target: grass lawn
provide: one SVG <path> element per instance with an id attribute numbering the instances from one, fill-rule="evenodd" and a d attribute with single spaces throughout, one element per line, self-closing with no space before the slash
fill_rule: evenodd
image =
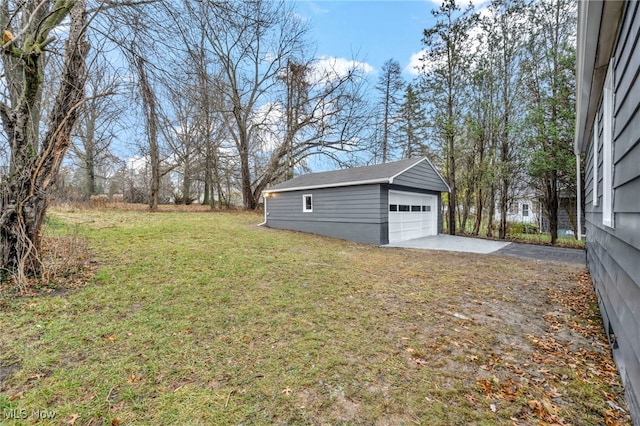
<path id="1" fill-rule="evenodd" d="M 612 363 L 588 276 L 582 267 L 491 256 L 383 248 L 298 233 L 256 227 L 263 216 L 248 213 L 174 212 L 158 213 L 61 209 L 50 212 L 50 232 L 58 234 L 77 229 L 87 240 L 98 267 L 92 278 L 82 285 L 35 297 L 1 296 L 0 307 L 0 424 L 79 425 L 169 425 L 286 424 L 449 425 L 630 424 L 617 373 Z"/>

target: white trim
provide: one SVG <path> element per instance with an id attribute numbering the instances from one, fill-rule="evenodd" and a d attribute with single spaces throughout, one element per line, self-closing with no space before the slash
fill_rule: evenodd
<path id="1" fill-rule="evenodd" d="M 325 188 L 331 188 L 362 185 L 373 184 L 393 184 L 393 180 L 397 177 L 411 169 L 422 162 L 426 161 L 447 188 L 448 192 L 452 191 L 449 186 L 442 176 L 427 157 L 424 157 L 402 171 L 390 177 L 372 179 L 368 180 L 338 182 L 330 184 L 325 184 L 311 185 L 287 188 L 279 189 L 269 189 L 262 192 L 267 193 L 271 193 L 288 192 L 306 190 Z"/>
<path id="2" fill-rule="evenodd" d="M 376 179 L 362 181 L 344 182 L 340 182 L 332 184 L 312 185 L 280 189 L 270 190 L 265 190 L 264 193 L 274 193 L 307 190 L 325 188 L 330 188 L 348 186 L 364 185 L 369 184 L 389 183 L 389 178 L 380 178 Z"/>
<path id="3" fill-rule="evenodd" d="M 597 117 L 594 121 L 593 132 L 593 183 L 593 205 L 598 207 L 599 203 L 598 183 L 599 181 L 598 177 L 599 159 L 598 155 L 599 137 L 599 133 L 598 122 Z"/>
<path id="4" fill-rule="evenodd" d="M 428 158 L 429 157 L 423 157 L 421 160 L 415 163 L 411 166 L 400 172 L 394 175 L 389 178 L 389 184 L 393 184 L 393 180 L 397 177 L 424 161 L 426 161 L 444 184 L 447 188 L 447 192 L 451 192 L 451 190 L 448 184 L 432 163 Z"/>
<path id="5" fill-rule="evenodd" d="M 311 194 L 303 194 L 303 212 L 313 212 L 313 195 Z M 310 208 L 307 208 L 307 201 L 306 203 L 307 197 L 309 198 L 310 202 Z"/>
<path id="6" fill-rule="evenodd" d="M 611 58 L 604 85 L 602 106 L 603 112 L 603 170 L 602 215 L 603 225 L 614 228 L 613 195 L 613 143 L 614 113 L 613 64 L 614 60 Z"/>
<path id="7" fill-rule="evenodd" d="M 267 198 L 268 200 L 267 194 L 263 194 L 263 200 L 264 206 L 263 204 L 264 212 L 264 221 L 261 223 L 256 226 L 263 226 L 267 224 L 268 209 L 267 206 Z"/>
<path id="8" fill-rule="evenodd" d="M 582 205 L 581 170 L 581 160 L 579 152 L 576 156 L 576 172 L 577 179 L 576 183 L 577 187 L 577 204 L 576 208 L 577 222 L 577 239 L 582 241 L 582 233 L 581 235 L 582 227 Z"/>
<path id="9" fill-rule="evenodd" d="M 426 160 L 431 167 L 436 173 L 437 175 L 445 185 L 447 188 L 447 192 L 451 193 L 451 188 L 443 177 L 439 172 L 438 170 L 426 156 L 425 158 Z"/>
<path id="10" fill-rule="evenodd" d="M 393 175 L 389 178 L 389 184 L 392 184 L 394 179 L 400 175 L 411 169 L 422 162 L 428 158 L 424 157 L 415 163 L 401 171 Z"/>
<path id="11" fill-rule="evenodd" d="M 623 1 L 601 1 L 579 0 L 578 5 L 577 49 L 576 66 L 576 120 L 574 153 L 584 152 L 588 143 L 586 135 L 599 107 L 602 90 L 605 78 L 606 68 L 613 51 L 623 10 L 627 2 Z"/>

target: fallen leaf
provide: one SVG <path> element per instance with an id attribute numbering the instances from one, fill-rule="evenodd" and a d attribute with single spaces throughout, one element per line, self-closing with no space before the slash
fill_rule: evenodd
<path id="1" fill-rule="evenodd" d="M 288 387 L 284 389 L 281 393 L 287 395 L 287 396 L 291 394 L 292 392 L 292 390 Z"/>
<path id="2" fill-rule="evenodd" d="M 14 401 L 22 397 L 24 393 L 24 390 L 13 395 L 9 398 L 9 401 Z"/>
<path id="3" fill-rule="evenodd" d="M 76 419 L 77 421 L 80 417 L 80 415 L 76 413 L 73 413 L 70 418 L 66 423 L 66 424 L 71 426 L 75 425 Z"/>

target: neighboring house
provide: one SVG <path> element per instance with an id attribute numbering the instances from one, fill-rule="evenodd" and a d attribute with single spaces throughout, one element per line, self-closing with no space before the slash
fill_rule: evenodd
<path id="1" fill-rule="evenodd" d="M 448 185 L 427 158 L 418 158 L 377 165 L 303 175 L 277 185 L 263 192 L 265 207 L 265 225 L 274 228 L 296 230 L 360 242 L 370 243 L 379 245 L 436 234 L 441 231 L 441 193 L 450 191 Z"/>
<path id="2" fill-rule="evenodd" d="M 575 195 L 568 194 L 566 191 L 561 191 L 558 195 L 559 200 L 557 221 L 558 223 L 558 237 L 575 237 L 577 229 L 576 216 L 576 199 Z M 540 231 L 546 233 L 550 233 L 550 224 L 546 213 L 543 208 L 542 210 Z M 581 232 L 581 235 L 584 235 L 584 227 Z"/>
<path id="3" fill-rule="evenodd" d="M 585 213 L 587 248 L 587 263 L 593 280 L 605 327 L 610 339 L 613 355 L 621 375 L 634 424 L 640 426 L 640 145 L 640 1 L 580 1 L 577 43 L 577 99 L 575 141 L 575 154 L 585 158 Z"/>
<path id="4" fill-rule="evenodd" d="M 514 223 L 519 223 L 534 224 L 540 227 L 540 205 L 536 197 L 532 195 L 530 196 L 522 195 L 513 199 L 507 211 L 507 222 Z M 501 218 L 500 204 L 496 202 L 494 219 L 499 222 Z"/>

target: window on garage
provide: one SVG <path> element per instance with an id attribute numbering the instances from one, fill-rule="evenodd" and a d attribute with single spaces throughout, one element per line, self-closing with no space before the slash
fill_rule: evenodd
<path id="1" fill-rule="evenodd" d="M 303 197 L 303 212 L 312 212 L 313 210 L 312 194 L 304 194 Z"/>

